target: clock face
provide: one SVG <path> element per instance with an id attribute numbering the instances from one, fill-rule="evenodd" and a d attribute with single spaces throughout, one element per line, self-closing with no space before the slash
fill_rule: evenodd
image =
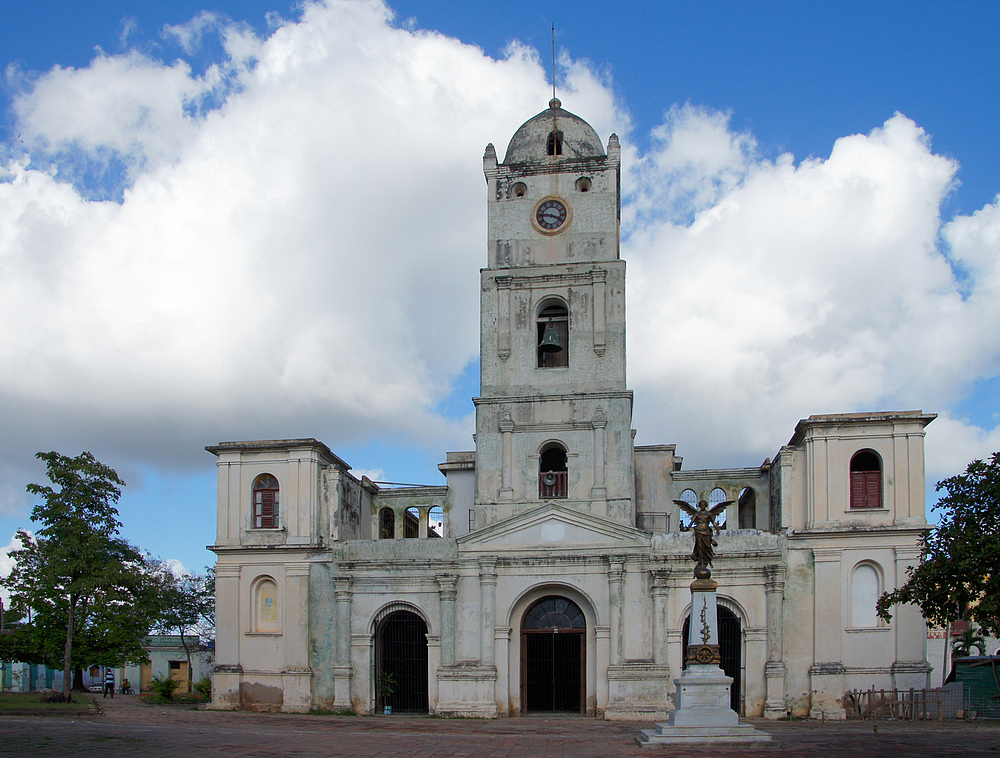
<path id="1" fill-rule="evenodd" d="M 558 199 L 553 198 L 549 198 L 544 200 L 536 207 L 535 211 L 534 220 L 539 229 L 544 232 L 555 232 L 566 224 L 569 214 L 566 205 Z"/>

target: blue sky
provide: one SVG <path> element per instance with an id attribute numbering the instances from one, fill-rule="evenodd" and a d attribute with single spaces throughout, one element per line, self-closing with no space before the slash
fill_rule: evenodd
<path id="1" fill-rule="evenodd" d="M 29 520 L 24 484 L 42 478 L 36 450 L 92 451 L 130 483 L 120 505 L 126 536 L 143 548 L 196 570 L 213 560 L 215 468 L 204 446 L 231 439 L 316 436 L 358 469 L 392 481 L 437 483 L 444 450 L 471 448 L 471 401 L 477 389 L 477 269 L 484 264 L 485 208 L 480 159 L 487 141 L 502 151 L 516 126 L 544 107 L 550 92 L 551 23 L 556 25 L 557 86 L 565 107 L 591 121 L 605 140 L 615 130 L 624 144 L 623 254 L 629 264 L 630 366 L 639 443 L 676 443 L 687 467 L 754 465 L 786 443 L 798 419 L 811 413 L 915 407 L 942 415 L 929 429 L 927 470 L 931 482 L 1000 447 L 997 417 L 1000 365 L 998 247 L 1000 6 L 981 3 L 650 3 L 394 2 L 390 13 L 367 1 L 298 6 L 269 2 L 73 3 L 38 1 L 5 7 L 0 60 L 5 65 L 0 136 L 0 512 L 0 547 Z"/>

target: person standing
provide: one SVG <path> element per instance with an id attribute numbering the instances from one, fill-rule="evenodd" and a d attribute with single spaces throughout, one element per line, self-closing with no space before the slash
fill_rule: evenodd
<path id="1" fill-rule="evenodd" d="M 104 678 L 104 685 L 103 696 L 106 697 L 110 693 L 111 697 L 114 698 L 115 680 L 113 669 L 107 668 Z"/>

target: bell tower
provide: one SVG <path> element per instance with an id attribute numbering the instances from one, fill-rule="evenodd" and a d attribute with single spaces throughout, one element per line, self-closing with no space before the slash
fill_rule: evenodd
<path id="1" fill-rule="evenodd" d="M 501 164 L 491 143 L 485 150 L 484 171 L 488 186 L 488 263 L 481 271 L 481 396 L 476 399 L 476 525 L 484 526 L 551 501 L 632 526 L 634 471 L 631 425 L 632 394 L 625 386 L 625 264 L 619 250 L 620 186 L 620 147 L 617 135 L 610 135 L 606 153 L 594 128 L 553 99 L 548 108 L 524 123 L 513 135 Z"/>

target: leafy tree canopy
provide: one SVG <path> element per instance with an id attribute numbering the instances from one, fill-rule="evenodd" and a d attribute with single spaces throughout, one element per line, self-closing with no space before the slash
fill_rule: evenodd
<path id="1" fill-rule="evenodd" d="M 889 609 L 898 603 L 917 604 L 929 622 L 946 627 L 951 621 L 963 618 L 975 622 L 984 632 L 1000 637 L 1000 453 L 995 453 L 988 461 L 977 460 L 969 464 L 965 472 L 938 482 L 936 490 L 943 493 L 934 509 L 941 514 L 940 523 L 929 531 L 922 540 L 922 561 L 908 573 L 908 580 L 902 587 L 881 596 L 877 605 L 878 614 L 888 621 L 891 617 Z"/>
<path id="2" fill-rule="evenodd" d="M 42 499 L 32 510 L 31 519 L 39 525 L 34 535 L 22 530 L 16 535 L 22 546 L 10 553 L 15 562 L 12 572 L 0 582 L 10 590 L 12 604 L 28 610 L 25 620 L 0 643 L 12 658 L 64 669 L 64 692 L 69 697 L 72 668 L 84 665 L 116 666 L 146 658 L 141 646 L 158 613 L 156 587 L 138 550 L 118 535 L 120 524 L 115 506 L 124 484 L 115 471 L 86 451 L 73 458 L 50 452 L 36 455 L 45 462 L 50 485 L 29 484 L 26 490 Z"/>

